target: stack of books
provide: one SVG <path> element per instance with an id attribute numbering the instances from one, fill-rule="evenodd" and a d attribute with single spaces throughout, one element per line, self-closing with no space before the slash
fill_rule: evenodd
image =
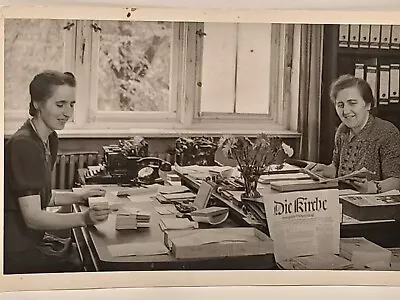
<path id="1" fill-rule="evenodd" d="M 135 229 L 142 228 L 146 228 L 150 227 L 150 223 L 151 215 L 149 212 L 141 210 L 134 208 L 123 208 L 125 209 L 119 211 L 116 217 L 116 229 L 119 230 Z"/>

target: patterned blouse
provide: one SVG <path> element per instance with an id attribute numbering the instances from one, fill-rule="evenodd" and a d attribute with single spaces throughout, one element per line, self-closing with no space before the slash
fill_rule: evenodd
<path id="1" fill-rule="evenodd" d="M 333 153 L 332 161 L 336 168 L 337 172 L 337 176 L 345 175 L 365 167 L 370 171 L 375 172 L 375 175 L 368 175 L 367 180 L 383 180 L 392 177 L 400 178 L 400 132 L 392 123 L 370 115 L 366 124 L 362 130 L 355 136 L 350 136 L 350 129 L 342 123 L 337 129 L 335 137 L 335 145 Z"/>

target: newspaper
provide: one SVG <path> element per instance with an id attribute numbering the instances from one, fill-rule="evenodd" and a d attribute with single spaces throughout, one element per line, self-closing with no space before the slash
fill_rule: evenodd
<path id="1" fill-rule="evenodd" d="M 340 176 L 341 177 L 329 178 L 325 177 L 319 174 L 307 169 L 301 169 L 301 171 L 308 175 L 313 179 L 322 183 L 326 182 L 335 181 L 340 181 L 351 180 L 357 178 L 363 178 L 367 176 L 369 174 L 374 174 L 376 173 L 370 171 L 364 167 L 360 169 L 346 175 Z"/>
<path id="2" fill-rule="evenodd" d="M 277 193 L 264 198 L 264 203 L 266 210 L 267 219 L 270 236 L 274 242 L 274 252 L 276 261 L 278 262 L 299 256 L 323 254 L 339 254 L 340 226 L 341 217 L 338 190 L 334 189 L 328 190 L 299 191 L 284 193 Z"/>

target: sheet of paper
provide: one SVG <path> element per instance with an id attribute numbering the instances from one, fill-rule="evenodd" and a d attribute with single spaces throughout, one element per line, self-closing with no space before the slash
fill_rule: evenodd
<path id="1" fill-rule="evenodd" d="M 327 190 L 320 190 L 278 193 L 264 197 L 264 202 L 270 235 L 274 242 L 274 249 L 275 257 L 278 262 L 284 260 L 303 255 L 339 254 L 340 226 L 341 215 L 340 210 L 338 190 L 334 189 Z"/>
<path id="2" fill-rule="evenodd" d="M 141 256 L 159 255 L 163 254 L 167 254 L 170 252 L 163 243 L 159 242 L 149 242 L 145 243 L 129 243 L 114 245 L 109 245 L 108 248 L 110 254 L 114 257 Z"/>
<path id="3" fill-rule="evenodd" d="M 151 195 L 131 195 L 127 197 L 132 203 L 147 202 L 151 202 L 155 199 L 151 199 L 153 198 L 149 196 Z"/>
<path id="4" fill-rule="evenodd" d="M 154 208 L 158 214 L 163 215 L 172 215 L 178 212 L 175 206 L 173 205 L 163 205 L 161 206 L 155 206 Z"/>

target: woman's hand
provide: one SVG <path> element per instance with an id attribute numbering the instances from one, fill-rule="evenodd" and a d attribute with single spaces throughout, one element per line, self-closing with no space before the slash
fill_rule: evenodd
<path id="1" fill-rule="evenodd" d="M 98 188 L 94 188 L 90 189 L 87 189 L 82 191 L 76 192 L 75 193 L 76 197 L 77 195 L 77 203 L 79 204 L 88 205 L 88 198 L 93 197 L 104 197 L 105 193 L 105 190 Z"/>
<path id="2" fill-rule="evenodd" d="M 334 178 L 336 175 L 336 167 L 335 169 L 334 165 L 328 165 L 317 163 L 316 164 L 312 164 L 307 166 L 306 169 L 321 176 L 329 178 Z"/>
<path id="3" fill-rule="evenodd" d="M 111 211 L 109 205 L 107 204 L 96 204 L 88 209 L 85 213 L 85 222 L 87 226 L 91 226 L 106 221 Z"/>
<path id="4" fill-rule="evenodd" d="M 356 177 L 351 179 L 345 180 L 345 182 L 353 187 L 358 191 L 361 193 L 375 193 L 375 186 L 374 182 L 366 180 L 368 179 L 364 177 L 363 178 L 359 177 Z"/>

